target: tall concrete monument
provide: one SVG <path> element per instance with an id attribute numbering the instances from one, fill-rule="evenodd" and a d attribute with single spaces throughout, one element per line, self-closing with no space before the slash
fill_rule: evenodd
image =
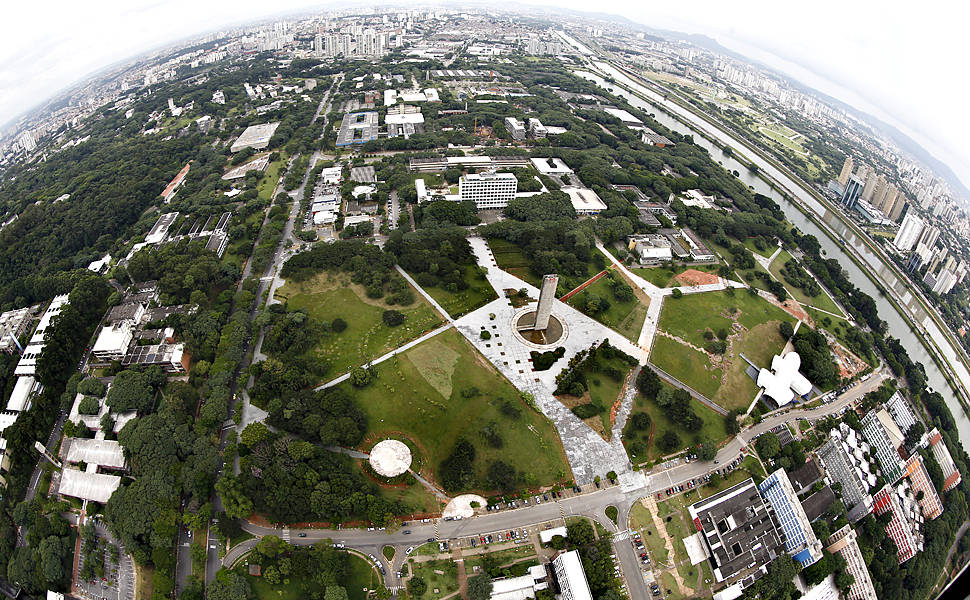
<path id="1" fill-rule="evenodd" d="M 548 274 L 543 277 L 539 298 L 535 315 L 535 322 L 532 329 L 539 330 L 546 330 L 548 326 L 550 317 L 552 313 L 552 308 L 558 284 L 558 274 Z"/>
<path id="2" fill-rule="evenodd" d="M 524 312 L 519 315 L 515 324 L 516 333 L 524 340 L 534 344 L 543 345 L 550 345 L 560 340 L 564 334 L 564 325 L 553 313 L 553 309 L 558 282 L 558 274 L 548 274 L 543 277 L 540 289 L 539 299 L 535 309 Z"/>

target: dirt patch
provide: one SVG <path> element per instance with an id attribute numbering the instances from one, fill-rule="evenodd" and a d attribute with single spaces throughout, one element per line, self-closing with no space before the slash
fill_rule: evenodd
<path id="1" fill-rule="evenodd" d="M 680 284 L 688 287 L 713 284 L 719 283 L 719 276 L 713 273 L 709 273 L 693 269 L 688 269 L 683 272 L 675 276 L 674 280 Z"/>
<path id="2" fill-rule="evenodd" d="M 599 414 L 586 419 L 581 420 L 605 440 L 609 441 L 611 437 L 611 431 L 607 430 L 600 415 Z M 555 396 L 563 405 L 570 409 L 591 402 L 591 397 L 588 391 L 581 396 L 563 395 L 559 396 Z"/>

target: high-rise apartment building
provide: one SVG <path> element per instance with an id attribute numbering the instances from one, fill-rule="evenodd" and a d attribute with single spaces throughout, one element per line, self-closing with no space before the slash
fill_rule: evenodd
<path id="1" fill-rule="evenodd" d="M 786 551 L 804 567 L 813 564 L 822 558 L 822 544 L 817 538 L 803 507 L 797 496 L 786 472 L 779 468 L 758 485 L 759 493 L 771 504 L 783 532 Z"/>
<path id="2" fill-rule="evenodd" d="M 924 221 L 917 215 L 911 213 L 906 215 L 893 241 L 893 245 L 902 252 L 908 252 L 914 247 L 923 231 Z"/>
<path id="3" fill-rule="evenodd" d="M 25 152 L 31 152 L 36 149 L 37 144 L 35 139 L 33 135 L 30 131 L 25 131 L 20 135 L 19 140 L 21 146 Z"/>
<path id="4" fill-rule="evenodd" d="M 857 541 L 857 535 L 850 525 L 846 525 L 830 536 L 826 549 L 829 553 L 841 555 L 846 564 L 846 571 L 853 576 L 854 581 L 845 595 L 846 600 L 877 600 L 870 575 Z"/>
<path id="5" fill-rule="evenodd" d="M 847 156 L 842 167 L 840 174 L 838 178 L 838 182 L 844 187 L 848 182 L 848 180 L 852 173 L 854 166 L 854 162 L 852 156 Z"/>

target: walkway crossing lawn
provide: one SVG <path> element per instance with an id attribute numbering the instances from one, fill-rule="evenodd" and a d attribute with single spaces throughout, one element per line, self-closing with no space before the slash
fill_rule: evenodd
<path id="1" fill-rule="evenodd" d="M 345 331 L 325 335 L 311 352 L 323 357 L 330 363 L 330 375 L 337 376 L 370 361 L 440 325 L 442 320 L 428 302 L 415 289 L 413 303 L 407 306 L 389 305 L 382 299 L 368 298 L 363 287 L 350 281 L 350 274 L 324 272 L 302 282 L 288 282 L 276 291 L 276 298 L 287 303 L 289 309 L 305 309 L 313 321 L 329 323 L 339 317 L 348 324 Z M 405 314 L 405 323 L 395 327 L 389 327 L 382 320 L 383 312 L 389 308 Z M 395 273 L 391 277 L 401 277 Z"/>
<path id="2" fill-rule="evenodd" d="M 681 382 L 689 386 L 706 397 L 711 398 L 715 395 L 720 385 L 722 373 L 721 369 L 712 366 L 707 354 L 684 345 L 677 341 L 664 336 L 658 336 L 655 340 L 650 356 L 650 362 Z"/>
<path id="3" fill-rule="evenodd" d="M 480 568 L 484 565 L 484 554 L 488 554 L 495 562 L 498 566 L 505 566 L 535 557 L 536 553 L 534 545 L 530 544 L 523 544 L 515 547 L 499 550 L 493 550 L 478 554 L 471 554 L 464 556 L 464 560 L 466 572 L 471 576 L 479 573 L 474 570 L 476 566 Z"/>
<path id="4" fill-rule="evenodd" d="M 629 270 L 635 274 L 652 283 L 658 287 L 674 287 L 677 283 L 672 281 L 673 277 L 689 269 L 697 270 L 712 273 L 717 273 L 720 264 L 710 264 L 690 265 L 680 264 L 675 266 L 634 267 Z"/>
<path id="5" fill-rule="evenodd" d="M 725 370 L 721 386 L 712 399 L 719 405 L 728 410 L 737 409 L 746 409 L 759 391 L 756 382 L 746 372 L 749 365 L 741 356 L 742 354 L 760 367 L 770 367 L 771 359 L 785 348 L 786 341 L 779 332 L 779 322 L 768 322 L 757 326 L 743 334 L 740 339 L 733 339 L 729 356 L 730 364 Z"/>
<path id="6" fill-rule="evenodd" d="M 765 250 L 759 250 L 755 244 L 755 238 L 746 238 L 743 245 L 751 251 L 752 253 L 760 255 L 766 258 L 770 257 L 778 247 L 776 242 L 773 240 L 765 245 Z"/>
<path id="7" fill-rule="evenodd" d="M 505 240 L 497 238 L 491 238 L 487 240 L 489 248 L 490 248 L 498 266 L 502 269 L 519 278 L 537 287 L 541 286 L 541 279 L 531 273 L 529 268 L 530 262 L 525 256 L 521 248 L 514 244 Z"/>
<path id="8" fill-rule="evenodd" d="M 647 549 L 650 559 L 655 565 L 666 564 L 668 563 L 669 554 L 662 536 L 657 531 L 649 510 L 639 502 L 633 505 L 631 512 L 632 527 L 640 532 L 642 540 Z"/>
<path id="9" fill-rule="evenodd" d="M 703 335 L 704 331 L 709 329 L 716 333 L 722 327 L 730 334 L 732 322 L 736 321 L 749 330 L 762 323 L 785 320 L 793 322 L 794 318 L 784 311 L 759 296 L 753 296 L 745 290 L 734 290 L 732 295 L 727 290 L 686 295 L 679 299 L 669 298 L 665 300 L 659 323 L 660 329 L 679 337 L 699 347 L 703 347 L 706 341 Z"/>
<path id="10" fill-rule="evenodd" d="M 671 420 L 655 402 L 637 394 L 634 399 L 634 404 L 629 418 L 623 431 L 623 441 L 632 462 L 639 464 L 655 461 L 662 456 L 674 454 L 686 448 L 708 440 L 718 443 L 728 437 L 724 427 L 724 418 L 712 409 L 696 400 L 691 399 L 691 407 L 704 423 L 698 432 L 692 432 Z M 680 444 L 674 449 L 665 453 L 657 448 L 657 443 L 667 431 L 674 431 L 680 439 Z M 650 417 L 650 428 L 644 431 L 636 430 L 632 424 L 632 414 L 645 411 Z M 639 453 L 633 452 L 639 449 Z"/>
<path id="11" fill-rule="evenodd" d="M 830 297 L 823 288 L 816 297 L 809 296 L 800 288 L 794 286 L 787 282 L 781 272 L 782 269 L 788 261 L 794 260 L 788 251 L 783 250 L 776 257 L 769 266 L 770 271 L 778 281 L 784 284 L 790 295 L 803 305 L 810 306 L 839 315 L 844 314 Z M 804 269 L 803 265 L 799 264 L 799 269 Z"/>
<path id="12" fill-rule="evenodd" d="M 610 305 L 608 310 L 589 315 L 597 321 L 619 333 L 634 343 L 638 340 L 646 316 L 647 308 L 634 294 L 631 300 L 622 302 L 616 299 L 612 293 L 610 277 L 606 276 L 601 278 L 579 293 L 567 300 L 567 304 L 585 313 L 584 308 L 589 298 L 593 296 L 606 299 Z M 617 279 L 628 287 L 630 286 L 617 275 Z"/>
<path id="13" fill-rule="evenodd" d="M 444 560 L 434 560 L 419 562 L 411 560 L 411 570 L 414 575 L 422 577 L 427 584 L 427 591 L 421 596 L 414 598 L 424 600 L 439 600 L 457 591 L 459 587 L 457 565 L 449 559 Z"/>
<path id="14" fill-rule="evenodd" d="M 482 476 L 491 460 L 501 460 L 517 468 L 530 486 L 547 485 L 569 478 L 570 472 L 559 437 L 552 423 L 521 400 L 519 392 L 458 333 L 452 329 L 436 336 L 374 367 L 377 377 L 369 386 L 357 389 L 348 383 L 340 384 L 355 397 L 368 419 L 369 439 L 379 439 L 392 433 L 406 436 L 417 445 L 424 459 L 421 474 L 437 480 L 435 473 L 441 463 L 451 452 L 459 438 L 464 438 L 476 447 L 475 469 Z"/>
<path id="15" fill-rule="evenodd" d="M 483 274 L 478 271 L 477 265 L 463 265 L 461 268 L 464 280 L 469 284 L 469 288 L 456 292 L 452 292 L 437 286 L 422 288 L 453 318 L 458 318 L 480 307 L 497 298 L 497 295 Z"/>

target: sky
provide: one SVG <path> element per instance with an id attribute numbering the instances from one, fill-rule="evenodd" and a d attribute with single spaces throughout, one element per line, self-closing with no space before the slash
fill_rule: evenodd
<path id="1" fill-rule="evenodd" d="M 900 128 L 946 164 L 970 187 L 970 121 L 965 111 L 970 81 L 963 73 L 970 4 L 945 0 L 924 0 L 920 2 L 837 0 L 786 3 L 775 0 L 678 0 L 674 2 L 618 0 L 603 4 L 604 10 L 652 27 L 708 35 L 732 50 L 761 62 Z M 6 31 L 0 45 L 0 123 L 4 123 L 96 70 L 162 45 L 223 26 L 244 23 L 284 11 L 325 6 L 308 0 L 96 0 L 89 2 L 51 0 L 39 2 L 15 2 L 5 8 Z M 527 0 L 531 4 L 590 10 L 587 0 Z"/>

